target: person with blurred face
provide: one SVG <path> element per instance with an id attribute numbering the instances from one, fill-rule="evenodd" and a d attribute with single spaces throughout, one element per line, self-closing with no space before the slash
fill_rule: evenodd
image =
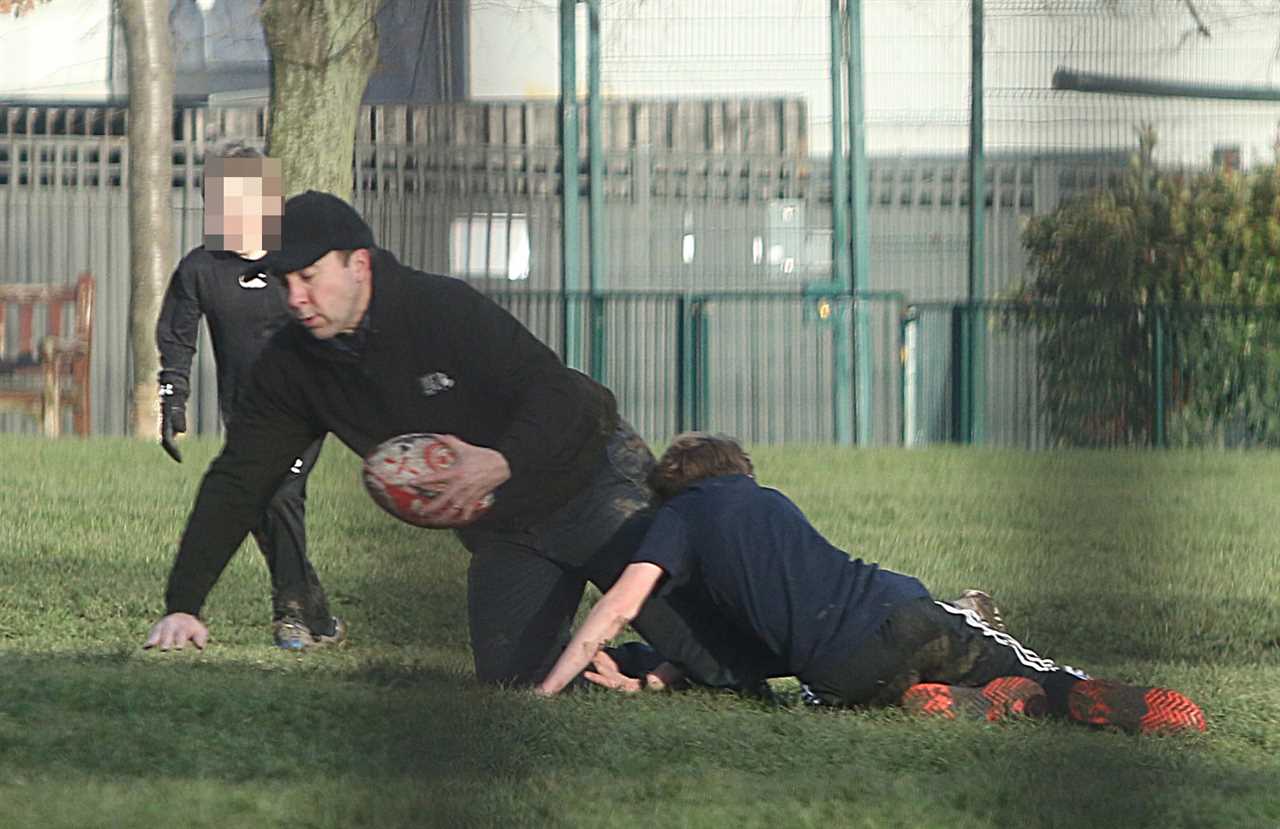
<path id="1" fill-rule="evenodd" d="M 205 203 L 204 227 L 206 250 L 232 250 L 248 260 L 259 260 L 270 250 L 278 250 L 280 243 L 280 222 L 283 206 L 283 186 L 280 160 L 263 157 L 254 150 L 240 146 L 210 158 L 206 161 L 203 188 Z"/>
<path id="2" fill-rule="evenodd" d="M 263 257 L 280 247 L 283 184 L 278 160 L 263 157 L 256 149 L 234 144 L 207 158 L 203 179 L 205 243 L 186 254 L 173 274 L 163 300 L 156 336 L 160 353 L 161 443 L 175 462 L 183 459 L 175 437 L 186 431 L 186 404 L 190 390 L 190 369 L 197 349 L 200 320 L 207 322 L 217 368 L 219 410 L 225 426 L 234 423 L 238 403 L 248 383 L 249 370 L 272 335 L 293 318 L 280 285 L 263 267 Z M 326 594 L 308 557 L 305 526 L 306 481 L 323 445 L 317 439 L 277 471 L 284 476 L 270 501 L 261 512 L 251 533 L 267 562 L 272 584 L 272 634 L 275 645 L 288 650 L 300 650 L 344 641 L 347 626 L 330 613 Z"/>

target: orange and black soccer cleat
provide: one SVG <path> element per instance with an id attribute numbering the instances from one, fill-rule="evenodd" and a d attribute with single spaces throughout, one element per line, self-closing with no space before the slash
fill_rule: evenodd
<path id="1" fill-rule="evenodd" d="M 900 703 L 906 710 L 923 715 L 939 716 L 949 719 L 963 718 L 996 721 L 1016 716 L 1043 716 L 1047 710 L 1047 699 L 1043 688 L 1032 679 L 1011 676 L 998 678 L 979 688 L 930 683 L 915 684 L 906 690 Z"/>
<path id="2" fill-rule="evenodd" d="M 1082 723 L 1117 727 L 1133 733 L 1152 733 L 1189 730 L 1206 731 L 1206 719 L 1201 709 L 1185 695 L 1169 689 L 1137 686 L 1103 680 L 1083 680 L 1073 685 L 1068 698 L 1069 714 L 1072 719 Z"/>

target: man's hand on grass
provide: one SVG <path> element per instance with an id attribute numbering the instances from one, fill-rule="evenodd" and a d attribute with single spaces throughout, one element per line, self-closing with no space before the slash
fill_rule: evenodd
<path id="1" fill-rule="evenodd" d="M 204 649 L 209 637 L 208 628 L 196 617 L 190 614 L 179 612 L 166 615 L 152 627 L 143 648 L 147 650 L 157 646 L 163 652 L 171 649 L 182 650 L 188 641 L 198 649 Z"/>

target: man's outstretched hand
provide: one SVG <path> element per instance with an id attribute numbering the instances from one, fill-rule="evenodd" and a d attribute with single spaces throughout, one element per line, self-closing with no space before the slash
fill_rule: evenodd
<path id="1" fill-rule="evenodd" d="M 208 628 L 194 615 L 180 612 L 167 615 L 153 625 L 143 648 L 148 649 L 157 647 L 163 652 L 171 649 L 182 650 L 188 641 L 201 651 L 207 643 L 209 636 Z"/>

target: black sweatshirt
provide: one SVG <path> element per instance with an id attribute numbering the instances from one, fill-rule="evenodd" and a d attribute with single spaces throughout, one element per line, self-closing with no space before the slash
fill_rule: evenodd
<path id="1" fill-rule="evenodd" d="M 172 385 L 175 398 L 184 404 L 189 394 L 191 363 L 196 350 L 201 315 L 207 320 L 217 368 L 219 405 L 224 421 L 229 421 L 237 399 L 248 378 L 251 366 L 272 335 L 292 319 L 280 281 L 259 272 L 256 263 L 228 251 L 210 251 L 200 247 L 189 252 L 177 266 L 164 296 L 156 331 L 161 367 L 159 383 Z"/>
<path id="2" fill-rule="evenodd" d="M 619 421 L 612 392 L 568 367 L 512 316 L 461 280 L 409 270 L 383 249 L 373 255 L 372 299 L 357 333 L 320 341 L 294 321 L 279 331 L 264 350 L 228 431 L 226 445 L 205 474 L 171 571 L 166 598 L 167 612 L 198 613 L 207 595 L 293 461 L 315 439 L 330 431 L 362 458 L 382 441 L 409 432 L 443 432 L 503 453 L 512 477 L 495 492 L 495 506 L 474 525 L 506 530 L 529 527 L 562 506 L 587 483 Z"/>

